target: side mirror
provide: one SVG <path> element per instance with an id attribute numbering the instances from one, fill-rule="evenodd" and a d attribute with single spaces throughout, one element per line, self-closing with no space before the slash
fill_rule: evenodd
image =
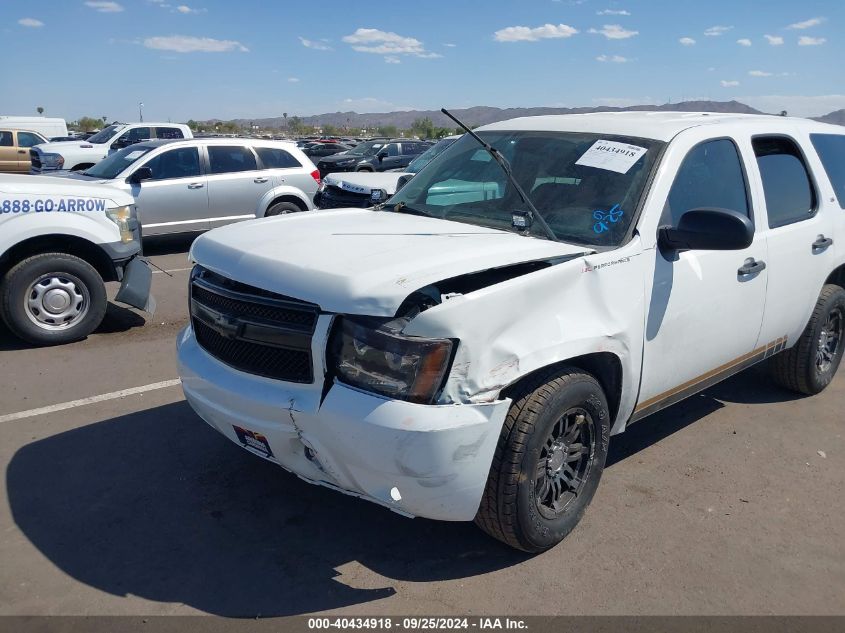
<path id="1" fill-rule="evenodd" d="M 384 158 L 388 156 L 388 153 L 385 151 L 379 151 L 376 156 L 379 162 L 382 162 Z"/>
<path id="2" fill-rule="evenodd" d="M 701 208 L 688 211 L 681 216 L 677 227 L 661 226 L 658 230 L 658 246 L 664 251 L 697 250 L 740 250 L 748 247 L 753 242 L 754 228 L 748 217 L 734 210 L 713 208 Z"/>
<path id="3" fill-rule="evenodd" d="M 410 181 L 414 174 L 404 174 L 398 178 L 396 186 L 396 193 L 400 190 Z"/>
<path id="4" fill-rule="evenodd" d="M 117 150 L 122 149 L 126 147 L 132 143 L 128 138 L 119 138 L 113 142 L 111 146 L 112 150 Z"/>
<path id="5" fill-rule="evenodd" d="M 129 176 L 128 181 L 133 184 L 139 184 L 145 180 L 149 180 L 153 178 L 153 174 L 151 168 L 145 166 L 137 169 Z"/>

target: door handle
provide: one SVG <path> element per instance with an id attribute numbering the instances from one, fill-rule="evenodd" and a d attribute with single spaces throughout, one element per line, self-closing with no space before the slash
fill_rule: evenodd
<path id="1" fill-rule="evenodd" d="M 749 258 L 744 263 L 737 271 L 740 277 L 745 277 L 753 275 L 762 271 L 767 267 L 764 261 L 757 261 L 753 258 Z"/>
<path id="2" fill-rule="evenodd" d="M 28 152 L 25 150 L 21 150 L 23 149 L 19 150 L 18 149 L 17 153 L 21 154 L 25 154 Z"/>
<path id="3" fill-rule="evenodd" d="M 812 249 L 814 253 L 821 251 L 831 246 L 833 242 L 832 238 L 827 238 L 823 235 L 819 235 L 815 242 L 812 245 Z"/>
<path id="4" fill-rule="evenodd" d="M 258 177 L 254 179 L 254 183 L 266 183 L 268 180 L 268 178 L 264 177 Z"/>
<path id="5" fill-rule="evenodd" d="M 204 187 L 204 183 L 192 183 L 188 185 L 188 189 L 199 189 Z"/>

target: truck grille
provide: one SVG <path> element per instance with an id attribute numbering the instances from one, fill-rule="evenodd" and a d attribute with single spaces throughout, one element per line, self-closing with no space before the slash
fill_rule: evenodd
<path id="1" fill-rule="evenodd" d="M 336 187 L 327 185 L 320 194 L 319 207 L 326 209 L 334 208 L 357 207 L 365 208 L 373 206 L 371 195 L 352 192 Z"/>
<path id="2" fill-rule="evenodd" d="M 30 154 L 31 166 L 34 169 L 40 170 L 42 168 L 42 164 L 40 158 L 40 156 L 38 152 L 34 150 L 30 150 Z"/>
<path id="3" fill-rule="evenodd" d="M 192 325 L 199 345 L 218 360 L 240 371 L 279 380 L 300 383 L 313 383 L 314 377 L 311 349 L 311 342 L 319 313 L 318 306 L 235 282 L 197 266 L 192 274 L 190 306 Z"/>

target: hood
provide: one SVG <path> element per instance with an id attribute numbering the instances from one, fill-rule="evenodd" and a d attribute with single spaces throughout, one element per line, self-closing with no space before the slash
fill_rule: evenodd
<path id="1" fill-rule="evenodd" d="M 340 172 L 329 174 L 322 179 L 325 184 L 355 193 L 370 195 L 373 190 L 383 190 L 389 195 L 393 195 L 396 191 L 398 179 L 406 172 L 390 173 L 355 172 L 347 173 Z"/>
<path id="2" fill-rule="evenodd" d="M 73 197 L 96 198 L 108 200 L 115 206 L 124 206 L 134 204 L 134 199 L 129 193 L 113 187 L 106 186 L 89 181 L 84 182 L 50 176 L 22 175 L 6 175 L 0 174 L 0 193 L 36 196 L 51 196 L 67 198 Z"/>
<path id="3" fill-rule="evenodd" d="M 585 248 L 472 225 L 393 212 L 356 209 L 318 211 L 254 220 L 215 229 L 199 237 L 192 246 L 190 257 L 200 265 L 226 277 L 269 291 L 318 304 L 324 311 L 375 316 L 393 316 L 409 294 L 432 283 L 462 275 L 513 264 L 582 253 Z"/>
<path id="4" fill-rule="evenodd" d="M 356 162 L 366 161 L 371 159 L 376 155 L 361 156 L 363 155 L 352 155 L 340 153 L 317 158 L 318 163 L 328 163 L 332 164 L 347 160 L 352 159 Z"/>
<path id="5" fill-rule="evenodd" d="M 90 184 L 113 184 L 112 180 L 96 178 L 97 177 L 87 176 L 80 171 L 64 170 L 58 170 L 49 174 L 48 178 L 53 178 L 82 182 Z"/>
<path id="6" fill-rule="evenodd" d="M 101 150 L 103 146 L 89 143 L 85 141 L 62 141 L 58 142 L 50 142 L 37 145 L 33 147 L 43 153 L 57 153 L 61 154 L 63 150 L 66 151 L 71 150 L 76 151 L 86 151 Z"/>

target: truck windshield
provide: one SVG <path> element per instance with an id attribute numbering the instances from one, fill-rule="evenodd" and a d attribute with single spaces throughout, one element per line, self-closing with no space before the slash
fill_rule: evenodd
<path id="1" fill-rule="evenodd" d="M 525 131 L 490 131 L 478 133 L 510 162 L 514 176 L 558 240 L 586 245 L 612 247 L 620 244 L 625 237 L 640 201 L 649 175 L 664 144 L 657 140 L 590 133 Z M 416 176 L 389 201 L 391 207 L 402 211 L 506 230 L 514 230 L 514 212 L 528 210 L 502 169 L 485 149 L 467 134 L 446 149 L 430 167 Z M 531 228 L 531 235 L 541 235 L 542 231 Z"/>
<path id="2" fill-rule="evenodd" d="M 367 142 L 361 143 L 352 149 L 351 149 L 342 153 L 346 156 L 371 156 L 376 154 L 380 148 L 384 146 L 384 142 L 378 141 L 380 142 Z"/>
<path id="3" fill-rule="evenodd" d="M 103 144 L 110 140 L 118 130 L 120 126 L 110 125 L 100 131 L 87 139 L 86 139 L 85 143 Z"/>
<path id="4" fill-rule="evenodd" d="M 129 166 L 146 154 L 154 149 L 154 146 L 139 143 L 115 152 L 109 156 L 85 171 L 84 175 L 91 177 L 105 179 L 111 179 L 115 178 Z"/>

